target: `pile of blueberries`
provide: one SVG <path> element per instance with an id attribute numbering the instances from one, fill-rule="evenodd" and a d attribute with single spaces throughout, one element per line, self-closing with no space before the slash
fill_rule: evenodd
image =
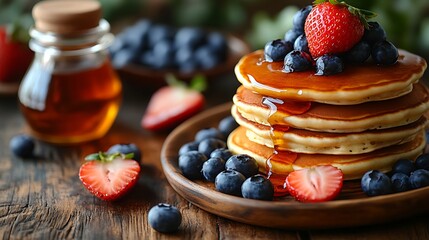
<path id="1" fill-rule="evenodd" d="M 262 175 L 258 174 L 258 165 L 255 159 L 245 154 L 240 154 L 234 155 L 227 149 L 226 142 L 226 138 L 238 125 L 232 116 L 228 116 L 220 121 L 218 128 L 206 128 L 201 130 L 196 133 L 194 141 L 184 144 L 179 150 L 179 155 L 178 164 L 184 176 L 191 180 L 203 179 L 215 183 L 215 187 L 217 191 L 228 194 L 252 199 L 267 200 L 273 200 L 274 190 L 272 183 Z"/>
<path id="2" fill-rule="evenodd" d="M 361 187 L 364 193 L 370 196 L 375 196 L 388 194 L 407 191 L 409 190 L 421 188 L 429 185 L 429 154 L 422 154 L 414 162 L 408 159 L 399 159 L 394 165 L 391 172 L 388 175 L 377 170 L 371 170 L 365 173 L 361 180 Z"/>
<path id="3" fill-rule="evenodd" d="M 218 32 L 208 32 L 196 27 L 184 27 L 176 29 L 166 25 L 152 23 L 150 20 L 143 19 L 119 33 L 110 49 L 112 58 L 112 62 L 115 67 L 120 68 L 130 63 L 139 64 L 155 70 L 169 70 L 173 69 L 185 73 L 189 73 L 198 70 L 205 70 L 210 69 L 220 64 L 227 58 L 228 52 L 228 48 L 227 41 L 224 35 Z"/>
<path id="4" fill-rule="evenodd" d="M 316 59 L 316 75 L 332 75 L 343 71 L 345 62 L 353 64 L 362 63 L 366 61 L 371 56 L 376 64 L 389 65 L 396 63 L 398 56 L 398 49 L 390 42 L 386 40 L 386 31 L 380 26 L 378 22 L 368 22 L 369 28 L 365 30 L 364 34 L 360 42 L 356 44 L 353 48 L 344 54 L 338 55 L 326 54 Z M 285 33 L 284 39 L 278 39 L 266 43 L 264 50 L 265 60 L 270 62 L 277 61 L 284 61 L 283 71 L 288 73 L 290 72 L 305 71 L 309 69 L 313 66 L 313 60 L 310 54 L 307 40 L 304 31 L 304 27 L 306 19 L 312 8 L 311 4 L 296 13 L 293 18 L 293 28 L 289 30 Z"/>

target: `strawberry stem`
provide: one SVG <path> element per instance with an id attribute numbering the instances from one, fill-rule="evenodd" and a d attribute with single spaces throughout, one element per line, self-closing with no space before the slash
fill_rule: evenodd
<path id="1" fill-rule="evenodd" d="M 369 28 L 368 21 L 368 20 L 377 16 L 377 14 L 371 11 L 363 9 L 360 9 L 352 6 L 343 1 L 339 2 L 338 0 L 316 0 L 312 3 L 315 5 L 323 3 L 328 2 L 334 5 L 338 5 L 342 6 L 347 7 L 350 12 L 351 13 L 359 18 L 361 22 L 367 30 Z"/>
<path id="2" fill-rule="evenodd" d="M 202 75 L 195 75 L 191 80 L 189 86 L 187 86 L 185 82 L 181 81 L 176 77 L 172 74 L 167 74 L 166 77 L 166 82 L 167 82 L 169 86 L 175 87 L 179 87 L 184 89 L 188 89 L 200 92 L 203 92 L 207 87 L 206 78 Z"/>
<path id="3" fill-rule="evenodd" d="M 134 157 L 134 153 L 132 153 L 124 154 L 119 152 L 111 154 L 110 154 L 103 152 L 100 151 L 99 153 L 95 153 L 87 155 L 85 158 L 86 161 L 95 161 L 106 162 L 110 162 L 118 158 L 123 159 L 131 159 Z"/>

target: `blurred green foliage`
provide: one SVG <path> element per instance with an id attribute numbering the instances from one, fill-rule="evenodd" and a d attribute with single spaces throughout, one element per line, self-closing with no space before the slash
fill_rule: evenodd
<path id="1" fill-rule="evenodd" d="M 264 2 L 260 0 L 99 0 L 103 7 L 103 17 L 113 23 L 119 20 L 130 18 L 149 17 L 156 21 L 178 26 L 190 25 L 217 29 L 242 34 L 253 48 L 261 48 L 267 41 L 277 38 L 281 38 L 292 25 L 291 20 L 295 11 L 312 1 L 284 1 L 283 8 L 281 2 Z M 422 51 L 427 57 L 429 53 L 429 0 L 345 0 L 354 6 L 375 11 L 379 15 L 374 20 L 380 22 L 387 32 L 389 40 L 399 47 L 413 51 Z M 25 29 L 25 31 L 14 31 L 18 38 L 24 40 L 28 37 L 27 30 L 33 23 L 30 14 L 32 6 L 39 0 L 0 0 L 0 24 L 11 23 L 15 26 Z"/>
<path id="2" fill-rule="evenodd" d="M 232 30 L 244 25 L 249 18 L 247 10 L 249 5 L 257 1 L 258 0 L 170 0 L 171 6 L 170 8 L 172 13 L 173 21 L 176 25 L 183 26 L 187 25 L 200 26 L 229 30 Z"/>
<path id="3" fill-rule="evenodd" d="M 266 42 L 276 39 L 282 39 L 287 30 L 291 29 L 293 25 L 292 20 L 293 15 L 300 9 L 296 6 L 287 6 L 275 16 L 273 17 L 266 13 L 262 11 L 255 14 L 252 20 L 252 26 L 250 31 L 246 35 L 246 39 L 249 43 L 252 48 L 255 49 L 263 48 Z"/>

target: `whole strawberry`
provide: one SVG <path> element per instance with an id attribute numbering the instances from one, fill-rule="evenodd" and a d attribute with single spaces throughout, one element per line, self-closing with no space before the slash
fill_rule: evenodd
<path id="1" fill-rule="evenodd" d="M 89 161 L 81 166 L 79 173 L 79 177 L 84 186 L 93 194 L 102 200 L 111 201 L 118 199 L 131 189 L 136 184 L 141 168 L 137 161 L 133 160 L 133 153 L 127 154 L 118 153 L 110 154 L 100 152 L 100 153 L 91 154 L 86 157 L 85 160 Z"/>
<path id="2" fill-rule="evenodd" d="M 304 28 L 307 39 L 310 52 L 314 59 L 326 54 L 334 54 L 343 53 L 351 49 L 355 44 L 359 42 L 363 35 L 367 19 L 374 16 L 374 14 L 368 11 L 357 9 L 343 2 L 339 2 L 336 0 L 331 0 L 327 1 L 323 0 L 316 0 L 315 5 L 307 17 Z"/>

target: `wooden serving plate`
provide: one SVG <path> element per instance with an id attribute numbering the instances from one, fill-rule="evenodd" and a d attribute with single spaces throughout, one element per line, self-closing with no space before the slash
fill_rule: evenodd
<path id="1" fill-rule="evenodd" d="M 167 137 L 161 152 L 161 160 L 164 172 L 169 182 L 176 192 L 193 204 L 213 214 L 237 221 L 254 225 L 276 228 L 297 229 L 322 229 L 358 226 L 382 223 L 429 212 L 429 187 L 413 190 L 406 192 L 374 197 L 368 197 L 363 194 L 360 188 L 359 181 L 346 181 L 340 194 L 336 200 L 320 203 L 300 203 L 289 197 L 278 198 L 273 201 L 265 201 L 246 199 L 221 193 L 215 190 L 213 184 L 205 181 L 192 181 L 183 176 L 178 166 L 178 150 L 185 143 L 192 141 L 196 132 L 202 128 L 211 127 L 217 127 L 219 121 L 230 113 L 231 104 L 225 104 L 206 111 L 188 120 L 178 127 Z"/>

